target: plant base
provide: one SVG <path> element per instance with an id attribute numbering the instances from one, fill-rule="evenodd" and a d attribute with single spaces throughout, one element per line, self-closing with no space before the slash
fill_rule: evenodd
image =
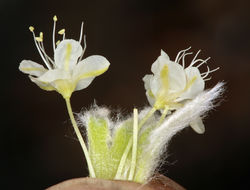
<path id="1" fill-rule="evenodd" d="M 79 178 L 68 180 L 67 180 L 56 185 L 52 186 L 45 190 L 185 190 L 184 188 L 172 180 L 162 175 L 157 175 L 150 181 L 146 184 L 141 184 L 133 182 L 128 181 L 112 180 L 106 180 L 94 178 L 84 177 L 86 178 Z"/>

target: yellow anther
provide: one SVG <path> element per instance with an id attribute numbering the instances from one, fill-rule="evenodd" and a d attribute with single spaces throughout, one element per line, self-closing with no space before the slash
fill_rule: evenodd
<path id="1" fill-rule="evenodd" d="M 60 42 L 60 41 L 59 39 L 56 43 L 57 46 Z"/>
<path id="2" fill-rule="evenodd" d="M 56 14 L 53 18 L 53 19 L 56 23 L 57 20 L 57 18 Z"/>
<path id="3" fill-rule="evenodd" d="M 35 37 L 36 41 L 41 42 L 44 40 L 40 37 L 36 37 L 36 39 Z"/>
<path id="4" fill-rule="evenodd" d="M 65 29 L 61 29 L 58 33 L 58 34 L 63 35 L 65 33 Z"/>
<path id="5" fill-rule="evenodd" d="M 32 26 L 30 26 L 29 29 L 32 33 L 34 31 L 34 27 Z"/>
<path id="6" fill-rule="evenodd" d="M 40 38 L 43 39 L 43 32 L 40 32 Z"/>

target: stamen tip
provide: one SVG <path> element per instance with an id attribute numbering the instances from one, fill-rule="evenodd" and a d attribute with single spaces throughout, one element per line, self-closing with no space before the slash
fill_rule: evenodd
<path id="1" fill-rule="evenodd" d="M 56 14 L 53 18 L 54 22 L 58 21 L 57 20 L 57 18 Z"/>
<path id="2" fill-rule="evenodd" d="M 58 34 L 63 35 L 65 33 L 65 29 L 61 29 L 58 33 Z"/>
<path id="3" fill-rule="evenodd" d="M 41 42 L 44 40 L 40 37 L 36 37 L 36 39 L 35 37 L 36 41 Z"/>
<path id="4" fill-rule="evenodd" d="M 29 29 L 32 33 L 34 31 L 34 27 L 32 26 L 30 26 Z"/>
<path id="5" fill-rule="evenodd" d="M 43 39 L 43 32 L 40 32 L 40 38 Z"/>

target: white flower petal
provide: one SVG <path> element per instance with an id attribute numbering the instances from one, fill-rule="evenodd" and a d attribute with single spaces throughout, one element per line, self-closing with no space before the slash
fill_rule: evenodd
<path id="1" fill-rule="evenodd" d="M 66 39 L 68 40 L 62 40 L 64 41 L 60 42 L 55 51 L 54 60 L 55 58 L 55 63 L 56 67 L 62 69 L 67 70 L 71 70 L 76 64 L 78 59 L 81 55 L 83 50 L 79 42 L 74 40 L 70 40 Z"/>
<path id="2" fill-rule="evenodd" d="M 167 67 L 168 65 L 169 75 L 169 93 L 175 93 L 181 91 L 185 88 L 186 84 L 186 79 L 184 70 L 182 66 L 177 63 L 170 61 L 172 62 L 168 62 Z"/>
<path id="3" fill-rule="evenodd" d="M 185 91 L 180 97 L 180 99 L 191 99 L 193 98 L 203 91 L 204 91 L 205 85 L 205 83 L 199 72 L 198 68 L 194 67 L 189 67 L 185 69 L 186 76 L 187 80 L 187 86 Z"/>
<path id="4" fill-rule="evenodd" d="M 169 56 L 167 55 L 168 54 L 163 51 L 165 50 L 161 50 L 161 56 L 165 56 L 163 57 L 167 60 L 170 60 Z"/>
<path id="5" fill-rule="evenodd" d="M 154 75 L 150 80 L 150 90 L 155 97 L 157 97 L 157 96 L 160 92 L 161 91 L 166 90 L 164 89 L 163 89 L 161 81 L 159 76 L 158 75 Z"/>
<path id="6" fill-rule="evenodd" d="M 41 89 L 49 91 L 55 90 L 55 88 L 49 83 L 45 83 L 38 80 L 37 79 L 37 78 L 30 76 L 29 75 L 30 80 L 39 86 Z"/>
<path id="7" fill-rule="evenodd" d="M 71 78 L 71 77 L 70 73 L 65 71 L 62 69 L 56 69 L 52 70 L 49 70 L 44 74 L 38 78 L 36 79 L 41 82 L 48 83 L 58 80 L 66 80 Z"/>
<path id="8" fill-rule="evenodd" d="M 155 74 L 159 74 L 164 65 L 168 63 L 170 60 L 167 54 L 162 50 L 161 49 L 161 54 L 157 59 L 152 65 L 151 67 L 151 71 Z"/>
<path id="9" fill-rule="evenodd" d="M 153 106 L 155 102 L 155 96 L 152 91 L 151 88 L 151 80 L 155 77 L 152 75 L 146 75 L 143 77 L 144 85 L 144 86 L 146 90 L 146 95 L 149 102 L 151 106 Z M 159 89 L 154 90 L 156 91 Z"/>
<path id="10" fill-rule="evenodd" d="M 205 131 L 205 127 L 203 123 L 201 118 L 199 116 L 198 118 L 191 122 L 190 121 L 190 125 L 193 130 L 199 134 L 203 134 Z"/>
<path id="11" fill-rule="evenodd" d="M 20 63 L 19 68 L 19 70 L 27 74 L 39 77 L 40 76 L 46 72 L 48 70 L 46 69 L 41 65 L 34 62 L 30 60 L 24 60 Z"/>
<path id="12" fill-rule="evenodd" d="M 146 90 L 146 95 L 150 105 L 153 107 L 155 103 L 155 97 L 151 95 L 153 95 L 149 89 L 147 92 Z"/>
<path id="13" fill-rule="evenodd" d="M 77 64 L 73 71 L 73 77 L 76 81 L 88 78 L 92 78 L 100 75 L 104 73 L 108 68 L 110 64 L 108 60 L 105 57 L 97 55 L 92 56 L 88 57 Z"/>
<path id="14" fill-rule="evenodd" d="M 175 93 L 180 91 L 184 89 L 186 84 L 185 72 L 184 71 L 183 67 L 177 63 L 170 61 L 168 56 L 162 49 L 161 54 L 158 58 L 153 64 L 151 68 L 151 69 L 155 76 L 153 77 L 160 77 L 162 69 L 165 67 L 167 67 L 167 74 L 166 76 L 167 78 L 161 80 L 167 80 L 168 85 L 169 84 L 168 88 L 170 89 L 164 89 L 171 93 Z M 161 81 L 160 79 L 159 82 Z"/>
<path id="15" fill-rule="evenodd" d="M 75 91 L 80 90 L 81 90 L 88 87 L 94 79 L 94 77 L 90 77 L 92 78 L 86 78 L 78 81 L 76 86 Z"/>
<path id="16" fill-rule="evenodd" d="M 144 81 L 144 86 L 146 90 L 149 90 L 150 88 L 150 81 L 153 76 L 154 75 L 145 75 L 142 80 Z"/>

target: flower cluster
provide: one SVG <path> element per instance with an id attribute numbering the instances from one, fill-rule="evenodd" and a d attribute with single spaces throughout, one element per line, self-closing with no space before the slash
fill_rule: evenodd
<path id="1" fill-rule="evenodd" d="M 19 69 L 30 76 L 31 81 L 35 83 L 41 88 L 48 91 L 54 90 L 61 94 L 65 100 L 70 119 L 85 156 L 91 178 L 92 177 L 107 179 L 129 180 L 144 183 L 153 176 L 154 172 L 160 164 L 162 154 L 171 138 L 177 133 L 189 125 L 198 133 L 204 133 L 205 129 L 201 118 L 211 109 L 214 107 L 214 101 L 220 96 L 223 91 L 223 84 L 219 83 L 213 88 L 209 90 L 204 90 L 206 80 L 210 80 L 209 74 L 219 69 L 219 68 L 211 70 L 207 65 L 207 71 L 203 73 L 199 72 L 199 67 L 207 63 L 208 59 L 197 59 L 200 51 L 198 51 L 189 65 L 185 66 L 185 56 L 193 53 L 188 51 L 190 48 L 180 51 L 177 55 L 175 61 L 171 61 L 168 55 L 162 49 L 161 54 L 153 64 L 151 69 L 153 74 L 147 75 L 143 78 L 146 91 L 146 95 L 150 105 L 139 111 L 135 108 L 132 116 L 115 121 L 111 118 L 108 109 L 96 106 L 83 114 L 79 114 L 79 121 L 78 125 L 73 114 L 70 102 L 70 98 L 73 92 L 88 87 L 94 78 L 102 74 L 108 69 L 110 64 L 105 57 L 97 55 L 92 56 L 82 59 L 86 48 L 86 40 L 84 35 L 84 49 L 81 45 L 83 33 L 83 22 L 81 26 L 80 37 L 78 41 L 65 38 L 65 29 L 60 30 L 58 34 L 62 35 L 62 41 L 55 42 L 55 37 L 57 17 L 55 15 L 54 19 L 53 36 L 53 43 L 54 58 L 49 57 L 45 51 L 43 40 L 43 32 L 37 37 L 34 32 L 34 26 L 29 28 L 33 35 L 34 41 L 40 55 L 47 68 L 30 60 L 23 60 L 20 64 Z M 88 143 L 86 144 L 78 127 L 79 122 L 86 126 L 87 139 Z M 155 114 L 158 109 L 161 114 Z"/>

